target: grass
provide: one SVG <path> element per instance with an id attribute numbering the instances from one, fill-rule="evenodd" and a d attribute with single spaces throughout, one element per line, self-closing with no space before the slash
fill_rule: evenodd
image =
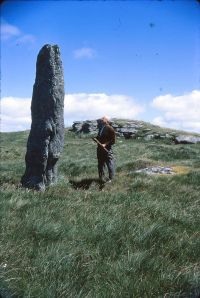
<path id="1" fill-rule="evenodd" d="M 0 242 L 0 292 L 2 297 L 89 297 L 93 298 L 112 297 L 197 297 L 200 293 L 200 214 L 199 210 L 200 200 L 200 144 L 192 145 L 169 145 L 159 141 L 125 140 L 119 138 L 114 148 L 116 160 L 116 178 L 100 192 L 97 177 L 96 147 L 88 136 L 78 136 L 66 131 L 65 144 L 62 157 L 59 161 L 59 180 L 57 185 L 49 188 L 43 193 L 21 189 L 19 183 L 21 177 L 25 169 L 24 157 L 28 132 L 14 133 L 2 133 L 1 138 L 1 174 L 0 179 L 1 187 L 0 210 L 1 231 Z M 171 166 L 176 169 L 177 175 L 146 175 L 142 173 L 135 173 L 134 170 L 153 165 L 162 165 Z"/>

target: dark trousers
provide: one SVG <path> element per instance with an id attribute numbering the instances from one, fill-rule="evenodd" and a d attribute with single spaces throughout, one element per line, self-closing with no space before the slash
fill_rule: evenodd
<path id="1" fill-rule="evenodd" d="M 111 179 L 113 178 L 115 173 L 114 166 L 114 162 L 113 153 L 111 149 L 106 152 L 105 150 L 100 147 L 98 147 L 97 150 L 98 168 L 99 178 L 101 181 L 105 181 L 106 180 L 105 171 L 106 166 L 107 166 L 109 177 L 109 179 Z"/>

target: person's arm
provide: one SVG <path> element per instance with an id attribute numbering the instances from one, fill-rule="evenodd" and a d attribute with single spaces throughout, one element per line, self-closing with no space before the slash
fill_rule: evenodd
<path id="1" fill-rule="evenodd" d="M 109 151 L 105 148 L 105 144 L 100 143 L 97 138 L 92 138 L 95 142 L 107 152 Z"/>
<path id="2" fill-rule="evenodd" d="M 116 140 L 116 135 L 115 131 L 111 126 L 111 139 L 110 144 L 113 145 L 115 144 Z"/>

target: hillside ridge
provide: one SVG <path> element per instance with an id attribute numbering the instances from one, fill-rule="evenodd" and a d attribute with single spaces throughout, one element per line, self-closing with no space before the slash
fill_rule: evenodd
<path id="1" fill-rule="evenodd" d="M 177 130 L 176 129 L 164 128 L 144 121 L 136 120 L 124 119 L 112 118 L 110 121 L 110 125 L 115 129 L 117 137 L 122 137 L 126 139 L 143 139 L 147 141 L 155 139 L 159 139 L 168 140 L 177 144 L 182 143 L 195 143 L 200 142 L 200 134 L 196 133 Z M 86 120 L 82 121 L 74 121 L 72 126 L 69 130 L 78 134 L 80 133 L 94 135 L 92 134 L 97 134 L 98 130 L 97 125 L 97 120 Z"/>

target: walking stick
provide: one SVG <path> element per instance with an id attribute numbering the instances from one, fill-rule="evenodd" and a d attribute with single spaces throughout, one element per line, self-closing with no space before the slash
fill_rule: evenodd
<path id="1" fill-rule="evenodd" d="M 98 140 L 94 137 L 95 138 L 91 138 L 99 145 L 108 153 L 109 152 Z"/>

